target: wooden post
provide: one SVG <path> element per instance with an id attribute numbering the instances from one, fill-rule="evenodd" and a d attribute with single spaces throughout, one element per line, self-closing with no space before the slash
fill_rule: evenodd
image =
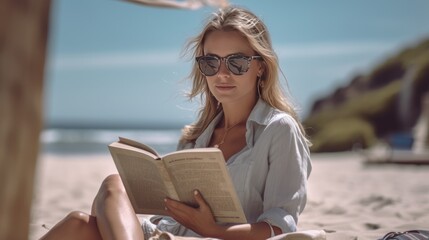
<path id="1" fill-rule="evenodd" d="M 28 239 L 32 195 L 36 161 L 38 156 L 39 144 L 39 135 L 42 127 L 43 101 L 43 81 L 49 20 L 50 0 L 0 0 L 0 239 Z"/>

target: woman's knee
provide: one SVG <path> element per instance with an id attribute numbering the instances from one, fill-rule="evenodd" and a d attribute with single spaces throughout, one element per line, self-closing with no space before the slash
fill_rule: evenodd
<path id="1" fill-rule="evenodd" d="M 72 211 L 74 212 L 69 213 L 65 218 L 58 223 L 45 235 L 40 240 L 61 239 L 100 239 L 97 226 L 96 227 L 95 219 L 89 215 L 82 212 L 76 211 Z"/>
<path id="2" fill-rule="evenodd" d="M 114 198 L 122 198 L 127 195 L 124 187 L 120 177 L 118 174 L 112 174 L 105 178 L 105 179 L 102 183 L 96 197 L 94 201 L 93 208 L 94 206 L 95 205 L 99 205 L 107 199 Z M 93 209 L 92 208 L 92 214 L 96 214 L 93 211 Z"/>
<path id="3" fill-rule="evenodd" d="M 97 225 L 95 217 L 79 211 L 73 211 L 66 216 L 64 221 L 66 223 L 62 225 L 67 228 L 62 232 L 71 236 L 76 236 L 75 240 L 76 239 L 90 239 L 94 240 L 101 239 Z"/>
<path id="4" fill-rule="evenodd" d="M 117 174 L 112 174 L 105 178 L 101 185 L 100 190 L 101 192 L 107 196 L 119 194 L 124 194 L 125 192 L 125 190 L 123 184 L 119 175 Z"/>
<path id="5" fill-rule="evenodd" d="M 89 223 L 90 216 L 88 214 L 78 211 L 75 211 L 71 212 L 65 217 L 64 222 L 66 222 L 68 226 L 70 226 L 73 228 L 79 228 L 85 226 Z"/>

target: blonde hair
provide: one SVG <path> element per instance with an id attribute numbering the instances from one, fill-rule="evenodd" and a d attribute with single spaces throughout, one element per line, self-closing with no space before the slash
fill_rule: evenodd
<path id="1" fill-rule="evenodd" d="M 267 29 L 264 23 L 256 16 L 248 10 L 238 7 L 227 7 L 216 12 L 208 22 L 200 34 L 190 40 L 185 48 L 185 52 L 192 52 L 192 58 L 203 55 L 203 47 L 206 35 L 211 32 L 218 30 L 237 31 L 247 38 L 248 42 L 255 52 L 263 58 L 264 70 L 260 80 L 263 84 L 263 88 L 258 84 L 258 90 L 261 98 L 271 106 L 288 113 L 295 119 L 303 134 L 305 135 L 303 128 L 292 105 L 283 92 L 279 80 L 279 70 L 278 59 L 272 47 L 271 40 Z M 203 105 L 199 112 L 198 119 L 194 124 L 185 126 L 182 131 L 182 135 L 181 142 L 194 142 L 207 127 L 209 124 L 222 109 L 218 104 L 217 100 L 210 92 L 204 75 L 200 72 L 196 63 L 194 63 L 189 78 L 192 82 L 192 88 L 188 95 L 190 101 L 197 96 L 200 96 Z"/>

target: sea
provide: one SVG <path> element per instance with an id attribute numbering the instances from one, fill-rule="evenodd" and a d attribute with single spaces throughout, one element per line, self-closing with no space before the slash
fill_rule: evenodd
<path id="1" fill-rule="evenodd" d="M 73 155 L 104 154 L 109 154 L 108 145 L 118 140 L 118 137 L 124 137 L 138 141 L 150 146 L 162 155 L 175 150 L 181 134 L 181 129 L 46 129 L 42 131 L 40 138 L 42 154 Z"/>

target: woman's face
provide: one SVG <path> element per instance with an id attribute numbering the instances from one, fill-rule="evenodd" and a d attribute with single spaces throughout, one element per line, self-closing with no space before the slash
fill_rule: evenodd
<path id="1" fill-rule="evenodd" d="M 262 73 L 262 65 L 261 61 L 255 59 L 250 62 L 248 71 L 240 75 L 233 74 L 226 66 L 225 61 L 221 61 L 219 70 L 214 76 L 206 76 L 207 82 L 210 92 L 214 95 L 217 100 L 223 104 L 234 103 L 254 102 L 257 94 L 257 76 Z M 204 56 L 211 55 L 221 57 L 225 57 L 237 54 L 247 56 L 253 56 L 257 54 L 255 52 L 251 47 L 246 38 L 236 31 L 221 31 L 217 30 L 209 33 L 206 35 L 204 45 Z"/>

